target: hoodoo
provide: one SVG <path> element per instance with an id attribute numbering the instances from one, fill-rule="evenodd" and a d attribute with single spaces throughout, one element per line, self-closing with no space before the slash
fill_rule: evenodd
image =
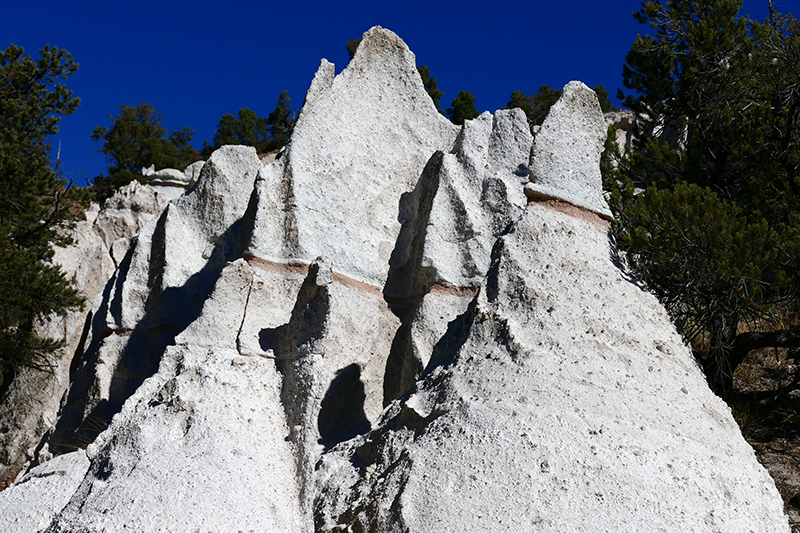
<path id="1" fill-rule="evenodd" d="M 743 438 L 727 406 L 708 389 L 702 373 L 661 307 L 614 259 L 598 165 L 606 130 L 595 94 L 580 82 L 570 82 L 534 138 L 520 109 L 485 113 L 457 128 L 438 113 L 426 93 L 409 49 L 396 34 L 376 26 L 366 33 L 353 59 L 339 75 L 325 59 L 314 77 L 289 145 L 280 158 L 263 166 L 252 148 L 224 147 L 212 154 L 194 186 L 144 226 L 120 260 L 114 275 L 95 304 L 90 343 L 79 360 L 56 421 L 38 448 L 39 462 L 0 495 L 0 530 L 21 532 L 114 531 L 459 532 L 464 531 L 789 532 L 778 490 Z M 98 418 L 108 424 L 100 433 L 89 424 Z"/>

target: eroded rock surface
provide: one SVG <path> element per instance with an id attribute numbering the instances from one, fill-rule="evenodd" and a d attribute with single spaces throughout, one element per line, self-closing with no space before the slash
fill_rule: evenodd
<path id="1" fill-rule="evenodd" d="M 238 229 L 247 206 L 253 182 L 260 166 L 254 148 L 224 147 L 216 152 L 203 168 L 201 180 L 191 192 L 171 202 L 138 233 L 96 306 L 92 326 L 92 339 L 81 359 L 79 369 L 64 399 L 58 421 L 47 439 L 48 450 L 59 454 L 75 446 L 85 446 L 97 436 L 97 425 L 104 426 L 143 381 L 156 372 L 165 348 L 174 343 L 175 337 L 198 316 L 227 261 L 237 258 L 243 246 L 238 241 Z"/>
<path id="2" fill-rule="evenodd" d="M 187 167 L 184 171 L 168 168 L 156 170 L 154 166 L 142 169 L 142 175 L 148 177 L 148 185 L 163 195 L 167 200 L 173 200 L 180 197 L 196 182 L 205 163 L 204 161 L 197 161 Z"/>
<path id="3" fill-rule="evenodd" d="M 593 91 L 581 82 L 573 81 L 564 87 L 562 96 L 551 108 L 536 136 L 530 159 L 531 182 L 525 189 L 529 198 L 555 198 L 592 211 L 610 219 L 611 213 L 602 195 L 602 179 L 599 166 L 600 156 L 607 134 L 607 130 L 597 98 Z"/>
<path id="4" fill-rule="evenodd" d="M 464 125 L 450 153 L 436 152 L 428 162 L 412 192 L 401 196 L 399 209 L 402 226 L 391 260 L 384 296 L 404 323 L 395 337 L 384 383 L 384 402 L 388 403 L 410 389 L 429 360 L 434 346 L 446 331 L 448 323 L 464 311 L 477 290 L 488 268 L 491 249 L 497 237 L 505 233 L 519 217 L 527 204 L 522 187 L 528 180 L 527 162 L 532 140 L 523 111 L 517 109 L 497 111 L 494 115 L 486 113 Z"/>
<path id="5" fill-rule="evenodd" d="M 64 341 L 63 356 L 54 362 L 51 373 L 24 368 L 16 376 L 3 396 L 0 408 L 0 487 L 4 487 L 32 460 L 36 460 L 39 441 L 56 420 L 59 403 L 82 354 L 91 341 L 92 330 L 90 326 L 93 314 L 93 301 L 102 291 L 128 247 L 131 238 L 166 206 L 168 200 L 150 187 L 133 182 L 121 188 L 106 201 L 102 209 L 94 203 L 87 212 L 85 220 L 78 223 L 72 233 L 74 244 L 64 248 L 56 247 L 53 260 L 75 284 L 86 302 L 86 308 L 55 317 L 37 327 L 41 335 Z"/>
<path id="6" fill-rule="evenodd" d="M 13 490 L 4 491 L 0 500 L 0 530 L 8 532 L 36 532 L 48 527 L 54 517 L 68 502 L 84 478 L 90 463 L 83 449 L 74 452 L 58 456 L 43 464 L 32 469 L 16 481 Z"/>
<path id="7" fill-rule="evenodd" d="M 265 229 L 267 233 L 255 232 L 249 251 L 252 255 L 275 261 L 309 263 L 321 254 L 328 257 L 339 273 L 379 287 L 386 281 L 388 263 L 400 228 L 396 213 L 399 196 L 414 189 L 422 169 L 435 150 L 449 151 L 459 130 L 438 112 L 426 92 L 416 68 L 414 55 L 396 34 L 376 27 L 366 32 L 354 58 L 340 74 L 334 77 L 334 65 L 323 60 L 312 82 L 283 160 L 286 166 L 264 172 L 264 201 L 259 206 L 255 227 Z"/>
<path id="8" fill-rule="evenodd" d="M 97 303 L 91 343 L 81 360 L 46 446 L 56 454 L 87 440 L 88 465 L 75 465 L 59 494 L 63 508 L 42 510 L 49 524 L 26 522 L 18 531 L 152 531 L 176 529 L 230 531 L 789 531 L 773 481 L 755 460 L 725 405 L 715 397 L 660 306 L 611 261 L 598 164 L 606 129 L 595 96 L 581 83 L 571 82 L 534 139 L 520 110 L 486 113 L 458 129 L 436 112 L 416 71 L 413 55 L 395 33 L 376 27 L 366 32 L 354 58 L 340 74 L 324 59 L 314 78 L 289 146 L 277 159 L 263 165 L 252 148 L 225 147 L 212 154 L 194 187 L 141 229 Z M 0 508 L 28 513 L 38 500 L 22 501 L 23 482 L 0 494 Z M 109 426 L 97 435 L 87 424 L 98 418 Z"/>
<path id="9" fill-rule="evenodd" d="M 198 319 L 165 350 L 157 373 L 139 387 L 110 425 L 86 451 L 92 465 L 82 484 L 47 531 L 100 531 L 104 530 L 159 531 L 201 527 L 205 530 L 303 531 L 291 442 L 285 440 L 289 432 L 280 402 L 281 376 L 270 358 L 242 357 L 236 349 L 236 337 L 245 314 L 252 281 L 252 270 L 243 259 L 224 267 Z"/>
<path id="10" fill-rule="evenodd" d="M 741 435 L 726 405 L 709 391 L 705 379 L 655 298 L 631 283 L 611 261 L 607 235 L 593 223 L 543 205 L 532 204 L 510 233 L 496 240 L 490 270 L 468 310 L 453 322 L 434 350 L 435 361 L 410 395 L 390 405 L 376 428 L 323 456 L 318 472 L 317 531 L 468 531 L 788 531 L 773 483 Z"/>

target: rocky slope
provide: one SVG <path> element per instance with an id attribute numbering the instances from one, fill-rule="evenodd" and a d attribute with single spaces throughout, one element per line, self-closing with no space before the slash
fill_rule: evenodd
<path id="1" fill-rule="evenodd" d="M 534 139 L 520 110 L 487 113 L 457 129 L 436 111 L 416 71 L 414 56 L 395 34 L 378 27 L 368 30 L 351 63 L 338 76 L 324 59 L 312 83 L 289 146 L 277 161 L 262 166 L 253 149 L 228 146 L 212 154 L 195 185 L 143 228 L 120 262 L 93 315 L 92 340 L 80 360 L 54 426 L 43 441 L 40 454 L 64 454 L 33 469 L 0 495 L 0 530 L 21 531 L 752 531 L 789 531 L 776 487 L 743 439 L 726 405 L 713 395 L 660 305 L 620 268 L 607 239 L 608 210 L 600 189 L 599 156 L 606 130 L 595 95 L 581 82 L 570 83 Z M 97 418 L 109 424 L 99 435 L 90 423 Z"/>
<path id="2" fill-rule="evenodd" d="M 4 488 L 37 454 L 37 448 L 43 435 L 55 421 L 61 397 L 67 388 L 81 356 L 92 337 L 93 300 L 98 297 L 128 248 L 131 238 L 139 232 L 145 224 L 163 210 L 168 199 L 150 187 L 134 182 L 122 188 L 100 208 L 94 203 L 86 214 L 86 220 L 78 223 L 73 232 L 74 245 L 64 248 L 56 248 L 53 260 L 74 282 L 86 302 L 86 309 L 54 318 L 37 326 L 41 334 L 64 342 L 64 356 L 55 362 L 51 373 L 27 369 L 19 372 L 4 395 L 0 411 L 0 489 Z"/>

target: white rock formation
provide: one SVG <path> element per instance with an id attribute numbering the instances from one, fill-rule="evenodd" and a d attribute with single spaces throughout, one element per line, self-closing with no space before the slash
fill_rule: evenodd
<path id="1" fill-rule="evenodd" d="M 92 463 L 87 476 L 48 531 L 168 531 L 172 530 L 235 531 L 301 531 L 303 518 L 299 511 L 298 487 L 291 444 L 285 439 L 289 432 L 280 399 L 281 377 L 272 359 L 240 356 L 236 348 L 236 336 L 245 314 L 253 273 L 245 261 L 239 260 L 224 268 L 199 317 L 164 353 L 158 373 L 143 383 L 105 432 L 86 451 Z"/>
<path id="2" fill-rule="evenodd" d="M 452 151 L 446 154 L 438 152 L 431 158 L 412 192 L 401 197 L 399 218 L 402 226 L 390 263 L 390 268 L 384 294 L 404 323 L 395 338 L 384 383 L 384 403 L 398 397 L 412 386 L 429 360 L 433 347 L 446 331 L 448 323 L 465 311 L 488 269 L 490 253 L 497 236 L 503 234 L 520 215 L 527 202 L 521 188 L 528 180 L 527 162 L 532 140 L 523 111 L 516 109 L 499 111 L 493 116 L 488 113 L 465 123 Z"/>
<path id="3" fill-rule="evenodd" d="M 426 92 L 416 68 L 414 55 L 399 37 L 378 27 L 367 31 L 348 67 L 334 78 L 334 65 L 323 59 L 312 82 L 286 152 L 281 159 L 286 164 L 280 169 L 266 171 L 260 192 L 266 198 L 260 204 L 255 227 L 270 227 L 267 234 L 255 233 L 248 253 L 270 260 L 308 264 L 321 254 L 328 257 L 341 274 L 381 287 L 386 279 L 388 264 L 400 226 L 397 217 L 397 203 L 400 196 L 414 188 L 421 172 L 434 150 L 451 150 L 458 129 L 438 112 Z"/>
<path id="4" fill-rule="evenodd" d="M 789 531 L 774 484 L 742 437 L 728 407 L 709 390 L 701 372 L 655 298 L 637 288 L 611 261 L 607 235 L 602 225 L 541 204 L 532 204 L 510 233 L 498 240 L 489 272 L 469 310 L 456 320 L 434 350 L 435 362 L 410 395 L 391 405 L 376 428 L 324 455 L 317 474 L 319 489 L 316 502 L 317 531 L 390 531 L 423 532 L 498 531 L 603 531 L 626 532 L 659 531 Z"/>
<path id="5" fill-rule="evenodd" d="M 82 449 L 74 452 L 58 456 L 47 462 L 32 469 L 15 482 L 14 489 L 0 493 L 0 524 L 2 531 L 11 533 L 43 530 L 50 524 L 53 518 L 67 503 L 84 478 L 90 463 Z"/>
<path id="6" fill-rule="evenodd" d="M 606 127 L 613 126 L 616 131 L 616 136 L 615 141 L 620 154 L 625 154 L 631 151 L 634 135 L 634 126 L 636 123 L 636 116 L 631 110 L 622 110 L 605 113 L 604 116 Z"/>
<path id="7" fill-rule="evenodd" d="M 86 302 L 86 309 L 55 317 L 38 327 L 39 334 L 64 341 L 64 356 L 53 363 L 52 374 L 25 368 L 17 375 L 3 398 L 0 416 L 0 487 L 13 480 L 17 473 L 30 461 L 36 459 L 37 447 L 42 436 L 55 422 L 60 400 L 69 383 L 71 375 L 76 369 L 81 355 L 91 341 L 92 301 L 100 294 L 127 250 L 129 239 L 167 205 L 167 199 L 148 186 L 133 182 L 121 188 L 106 201 L 102 210 L 94 203 L 87 212 L 87 219 L 78 223 L 72 233 L 74 245 L 63 248 L 55 248 L 53 262 L 61 267 L 68 278 L 73 280 Z"/>
<path id="8" fill-rule="evenodd" d="M 198 161 L 188 166 L 184 171 L 168 168 L 156 170 L 154 164 L 147 168 L 142 168 L 141 174 L 149 178 L 147 183 L 157 191 L 161 193 L 169 200 L 173 200 L 184 194 L 187 189 L 194 185 L 197 180 L 204 165 L 205 161 Z"/>
<path id="9" fill-rule="evenodd" d="M 367 32 L 353 60 L 338 76 L 324 59 L 313 81 L 288 148 L 278 160 L 263 166 L 252 148 L 225 147 L 212 155 L 194 187 L 140 231 L 96 307 L 92 344 L 84 355 L 47 444 L 54 453 L 93 439 L 85 452 L 91 464 L 73 466 L 70 480 L 85 474 L 77 489 L 62 485 L 62 510 L 41 509 L 49 524 L 26 522 L 17 531 L 530 531 L 789 531 L 777 490 L 743 439 L 726 406 L 709 391 L 701 373 L 655 299 L 644 292 L 611 262 L 598 164 L 605 128 L 595 96 L 579 82 L 570 83 L 534 141 L 520 110 L 485 114 L 457 129 L 436 112 L 415 69 L 414 56 L 396 35 L 377 26 Z M 0 493 L 0 531 L 14 526 L 10 518 L 42 504 L 35 491 L 22 500 L 22 482 Z M 109 424 L 98 436 L 87 424 L 96 417 Z"/>
<path id="10" fill-rule="evenodd" d="M 115 250 L 126 250 L 130 242 L 130 238 L 139 233 L 145 225 L 157 215 L 162 212 L 170 200 L 153 187 L 141 184 L 135 180 L 120 188 L 112 197 L 106 200 L 94 223 L 94 230 L 102 239 L 106 248 L 112 252 L 112 257 L 117 265 L 123 258 L 118 254 L 114 255 Z M 121 240 L 121 244 L 116 243 Z"/>
<path id="11" fill-rule="evenodd" d="M 610 219 L 611 213 L 602 195 L 602 179 L 599 167 L 600 157 L 607 134 L 607 128 L 595 93 L 581 82 L 573 81 L 564 87 L 562 96 L 551 108 L 535 138 L 530 161 L 531 182 L 524 190 L 530 199 L 559 199 L 592 211 Z"/>
<path id="12" fill-rule="evenodd" d="M 59 419 L 48 440 L 51 452 L 63 452 L 73 446 L 87 444 L 97 436 L 97 420 L 107 423 L 142 382 L 156 371 L 166 346 L 172 344 L 176 335 L 196 318 L 227 261 L 239 255 L 241 247 L 237 242 L 237 229 L 246 208 L 254 179 L 260 166 L 254 148 L 226 147 L 215 153 L 203 169 L 203 178 L 189 193 L 177 199 L 147 224 L 135 238 L 96 308 L 92 327 L 93 339 L 80 363 L 80 370 L 65 397 Z"/>
<path id="13" fill-rule="evenodd" d="M 179 170 L 171 168 L 166 168 L 155 171 L 155 165 L 151 165 L 150 167 L 142 168 L 141 174 L 150 178 L 148 181 L 152 180 L 156 182 L 162 182 L 173 183 L 177 185 L 184 184 L 186 183 L 184 173 Z"/>
<path id="14" fill-rule="evenodd" d="M 188 166 L 184 171 L 184 175 L 188 180 L 189 187 L 193 186 L 196 182 L 200 174 L 205 163 L 205 161 L 196 161 Z"/>

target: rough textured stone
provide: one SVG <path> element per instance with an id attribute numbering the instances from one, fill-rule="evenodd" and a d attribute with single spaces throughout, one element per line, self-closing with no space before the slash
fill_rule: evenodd
<path id="1" fill-rule="evenodd" d="M 0 488 L 11 481 L 32 460 L 37 461 L 37 447 L 42 436 L 55 422 L 60 400 L 83 352 L 91 341 L 92 302 L 101 292 L 127 249 L 129 239 L 165 207 L 167 200 L 148 186 L 133 182 L 118 191 L 106 201 L 102 210 L 94 203 L 86 213 L 86 220 L 78 223 L 72 233 L 74 244 L 64 248 L 55 248 L 53 260 L 75 284 L 86 302 L 86 309 L 73 311 L 63 316 L 57 316 L 37 326 L 39 334 L 64 341 L 63 356 L 53 362 L 51 373 L 25 369 L 18 374 L 3 397 L 0 414 Z M 49 457 L 46 451 L 41 455 L 45 459 Z"/>
<path id="2" fill-rule="evenodd" d="M 143 185 L 136 181 L 132 182 L 120 188 L 111 198 L 107 199 L 101 212 L 97 215 L 95 223 L 95 230 L 103 240 L 107 249 L 111 249 L 114 243 L 119 239 L 129 239 L 140 232 L 144 226 L 164 209 L 168 203 L 168 198 L 153 188 L 147 185 Z"/>
<path id="3" fill-rule="evenodd" d="M 474 531 L 788 531 L 775 487 L 742 438 L 726 406 L 712 394 L 660 305 L 612 262 L 597 165 L 605 129 L 595 96 L 580 83 L 569 84 L 534 141 L 519 110 L 483 115 L 457 129 L 436 113 L 415 69 L 413 55 L 395 34 L 377 27 L 366 33 L 354 59 L 337 77 L 330 62 L 321 62 L 287 150 L 264 166 L 250 148 L 226 147 L 213 154 L 194 187 L 141 230 L 96 304 L 91 343 L 76 372 L 48 445 L 55 454 L 86 440 L 89 466 L 74 466 L 74 477 L 84 476 L 45 531 Z M 522 193 L 532 152 L 531 199 Z M 98 436 L 86 424 L 96 418 L 109 424 Z M 14 497 L 25 484 L 0 493 L 0 506 Z"/>
<path id="4" fill-rule="evenodd" d="M 194 185 L 199 177 L 203 167 L 205 165 L 205 161 L 197 161 L 187 166 L 183 174 L 188 178 L 188 182 L 190 187 Z"/>
<path id="5" fill-rule="evenodd" d="M 285 439 L 289 433 L 280 401 L 281 377 L 272 359 L 257 357 L 242 358 L 236 349 L 236 336 L 245 313 L 253 273 L 245 261 L 239 260 L 224 268 L 198 319 L 165 352 L 158 372 L 143 383 L 104 433 L 86 450 L 92 467 L 70 501 L 46 531 L 124 531 L 205 530 L 300 531 L 303 519 L 299 511 L 297 477 L 290 443 Z"/>
<path id="6" fill-rule="evenodd" d="M 465 310 L 487 271 L 491 249 L 497 237 L 505 232 L 521 214 L 527 202 L 522 190 L 528 178 L 526 163 L 529 156 L 532 140 L 524 113 L 518 109 L 499 111 L 493 115 L 485 113 L 476 119 L 465 121 L 451 153 L 438 152 L 431 158 L 412 192 L 401 197 L 399 218 L 402 227 L 390 261 L 390 268 L 384 294 L 403 323 L 394 340 L 384 384 L 384 399 L 387 404 L 409 389 L 427 363 L 434 345 L 445 332 L 448 323 Z"/>
<path id="7" fill-rule="evenodd" d="M 254 148 L 229 146 L 218 150 L 204 167 L 199 183 L 187 194 L 170 203 L 157 217 L 150 220 L 136 237 L 94 310 L 92 340 L 80 362 L 80 369 L 63 400 L 58 421 L 47 438 L 49 449 L 55 453 L 91 442 L 97 435 L 97 423 L 107 423 L 144 379 L 156 372 L 163 352 L 179 333 L 196 318 L 227 260 L 238 257 L 242 247 L 237 241 L 239 224 L 247 206 L 252 186 L 260 165 Z"/>
<path id="8" fill-rule="evenodd" d="M 594 224 L 544 206 L 531 205 L 510 234 L 499 239 L 494 249 L 491 268 L 469 310 L 457 319 L 435 349 L 433 363 L 412 393 L 389 407 L 379 424 L 368 434 L 345 443 L 323 457 L 318 472 L 319 491 L 316 502 L 317 531 L 351 530 L 428 532 L 463 531 L 718 531 L 789 532 L 774 485 L 741 435 L 726 405 L 708 390 L 704 377 L 655 298 L 639 289 L 611 261 L 607 235 Z"/>
<path id="9" fill-rule="evenodd" d="M 148 185 L 163 195 L 168 200 L 173 200 L 183 195 L 187 189 L 195 184 L 205 163 L 204 161 L 198 161 L 188 166 L 183 172 L 176 169 L 167 168 L 156 171 L 154 165 L 148 168 L 142 168 L 142 175 L 148 177 Z"/>
<path id="10" fill-rule="evenodd" d="M 259 236 L 250 246 L 249 253 L 272 261 L 309 263 L 321 255 L 328 257 L 341 274 L 381 287 L 386 279 L 386 269 L 400 226 L 397 220 L 397 203 L 400 195 L 413 189 L 426 162 L 436 150 L 450 151 L 458 129 L 436 110 L 425 90 L 416 68 L 414 55 L 397 35 L 378 26 L 365 33 L 354 57 L 342 72 L 334 78 L 334 65 L 323 60 L 307 94 L 286 154 L 280 159 L 287 161 L 274 178 L 271 202 L 259 211 L 256 227 L 270 227 L 275 236 Z"/>
<path id="11" fill-rule="evenodd" d="M 594 92 L 581 82 L 573 81 L 564 86 L 562 97 L 552 107 L 535 137 L 530 162 L 531 182 L 524 190 L 529 197 L 553 198 L 563 200 L 580 207 L 588 209 L 608 218 L 612 215 L 602 195 L 602 180 L 599 167 L 600 155 L 607 133 L 600 107 Z"/>
<path id="12" fill-rule="evenodd" d="M 12 533 L 35 533 L 41 531 L 49 525 L 54 517 L 68 502 L 73 493 L 81 483 L 89 467 L 89 461 L 83 449 L 68 454 L 62 455 L 32 469 L 23 476 L 10 488 L 2 492 L 0 500 L 0 531 Z"/>

